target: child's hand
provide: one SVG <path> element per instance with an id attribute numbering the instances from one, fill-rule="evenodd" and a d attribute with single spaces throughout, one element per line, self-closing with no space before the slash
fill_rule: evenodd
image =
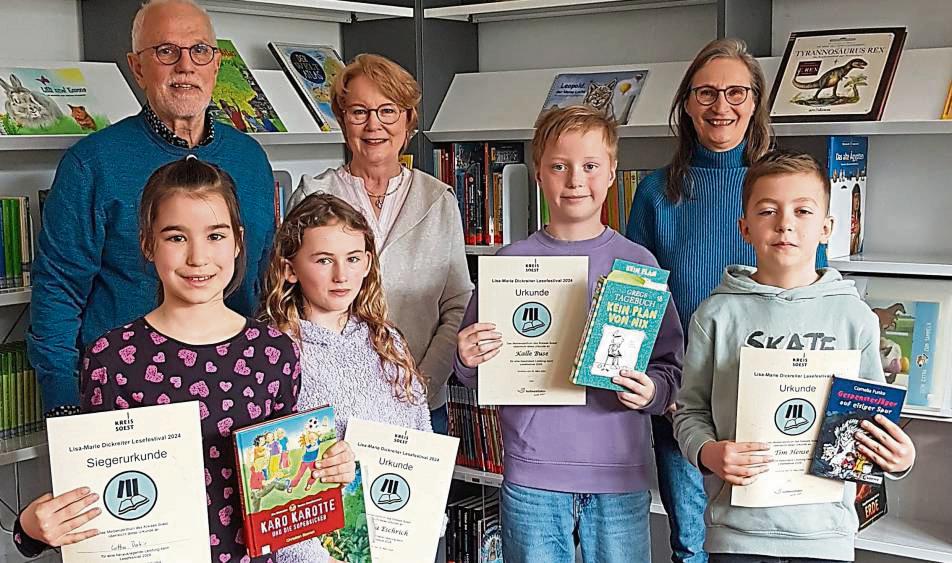
<path id="1" fill-rule="evenodd" d="M 356 467 L 354 454 L 348 443 L 341 440 L 332 445 L 324 454 L 322 458 L 317 465 L 318 471 L 318 477 L 322 483 L 337 483 L 348 484 L 354 480 Z"/>
<path id="2" fill-rule="evenodd" d="M 33 501 L 20 515 L 20 522 L 23 530 L 29 537 L 55 547 L 76 543 L 97 535 L 99 530 L 93 529 L 73 533 L 71 532 L 98 516 L 101 512 L 100 507 L 84 511 L 90 504 L 99 500 L 99 496 L 84 486 L 54 497 L 51 493 L 47 493 Z"/>
<path id="3" fill-rule="evenodd" d="M 699 456 L 701 464 L 726 482 L 735 485 L 748 485 L 754 482 L 760 474 L 768 471 L 767 463 L 773 461 L 773 457 L 769 452 L 769 445 L 764 443 L 745 442 L 741 443 L 725 440 L 714 442 L 707 442 L 702 446 Z"/>
<path id="4" fill-rule="evenodd" d="M 616 392 L 619 400 L 623 405 L 630 409 L 637 410 L 641 409 L 648 405 L 653 399 L 655 395 L 655 384 L 646 374 L 626 369 L 622 369 L 617 376 L 612 377 L 612 382 L 628 389 L 631 392 Z"/>
<path id="5" fill-rule="evenodd" d="M 474 368 L 497 355 L 502 344 L 502 334 L 496 331 L 494 323 L 474 323 L 461 331 L 458 335 L 458 351 L 461 362 L 467 367 Z"/>
<path id="6" fill-rule="evenodd" d="M 915 446 L 907 434 L 897 425 L 882 415 L 876 415 L 875 420 L 879 425 L 874 424 L 870 421 L 861 422 L 861 426 L 865 432 L 857 432 L 856 437 L 859 442 L 858 451 L 869 458 L 887 472 L 896 473 L 904 471 L 911 467 L 916 457 Z"/>

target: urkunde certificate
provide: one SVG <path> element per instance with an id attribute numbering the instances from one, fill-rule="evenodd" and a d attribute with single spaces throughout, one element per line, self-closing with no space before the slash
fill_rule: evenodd
<path id="1" fill-rule="evenodd" d="M 584 405 L 586 398 L 586 388 L 571 383 L 571 374 L 589 308 L 588 289 L 588 256 L 484 256 L 479 259 L 478 278 L 479 322 L 491 322 L 502 335 L 503 344 L 498 355 L 479 366 L 478 400 L 480 404 L 513 405 Z"/>
<path id="2" fill-rule="evenodd" d="M 368 518 L 373 563 L 404 563 L 412 561 L 433 561 L 436 554 L 459 442 L 458 438 L 353 418 L 349 418 L 345 439 L 353 449 L 363 475 L 366 514 Z"/>
<path id="3" fill-rule="evenodd" d="M 816 351 L 765 349 L 741 347 L 737 399 L 736 442 L 763 442 L 769 444 L 774 459 L 767 472 L 760 474 L 755 482 L 749 485 L 732 487 L 731 504 L 735 506 L 764 507 L 841 501 L 843 494 L 843 482 L 809 475 L 809 469 L 833 375 L 858 379 L 861 353 L 857 350 Z"/>
<path id="4" fill-rule="evenodd" d="M 83 486 L 100 495 L 100 499 L 89 508 L 100 507 L 101 515 L 80 529 L 96 528 L 101 532 L 95 537 L 62 548 L 63 563 L 161 563 L 211 560 L 198 402 L 172 404 L 48 419 L 47 428 L 53 490 L 58 495 Z"/>

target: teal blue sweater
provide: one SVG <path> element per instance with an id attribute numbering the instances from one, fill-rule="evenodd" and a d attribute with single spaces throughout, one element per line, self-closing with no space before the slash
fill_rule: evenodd
<path id="1" fill-rule="evenodd" d="M 692 198 L 676 205 L 664 196 L 667 168 L 658 169 L 641 181 L 637 187 L 626 232 L 629 239 L 645 247 L 655 255 L 661 267 L 671 271 L 669 285 L 686 337 L 690 319 L 699 305 L 717 286 L 726 267 L 733 264 L 756 265 L 756 256 L 752 247 L 742 240 L 736 223 L 741 215 L 741 191 L 747 169 L 743 161 L 744 142 L 727 152 L 715 152 L 696 144 L 689 172 Z M 826 267 L 825 250 L 822 246 L 817 258 L 817 267 Z"/>
<path id="2" fill-rule="evenodd" d="M 242 314 L 251 314 L 256 307 L 257 281 L 269 251 L 274 229 L 272 172 L 265 153 L 254 139 L 229 127 L 216 127 L 212 143 L 191 149 L 174 147 L 154 133 L 140 112 L 83 139 L 67 150 L 60 161 L 43 213 L 43 228 L 38 238 L 32 278 L 31 324 L 27 339 L 30 358 L 43 392 L 44 410 L 78 404 L 77 368 L 81 349 L 107 331 L 144 315 L 156 306 L 157 280 L 153 267 L 145 261 L 139 250 L 137 217 L 142 191 L 149 175 L 160 166 L 192 154 L 227 171 L 235 181 L 245 231 L 247 271 L 244 284 L 229 298 L 228 305 Z"/>

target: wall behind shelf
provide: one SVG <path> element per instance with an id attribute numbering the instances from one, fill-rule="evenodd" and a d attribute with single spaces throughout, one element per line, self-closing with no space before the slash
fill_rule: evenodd
<path id="1" fill-rule="evenodd" d="M 604 65 L 689 60 L 705 44 L 716 37 L 716 5 L 702 5 L 683 7 L 650 9 L 572 16 L 479 23 L 479 68 L 481 72 L 493 71 Z"/>

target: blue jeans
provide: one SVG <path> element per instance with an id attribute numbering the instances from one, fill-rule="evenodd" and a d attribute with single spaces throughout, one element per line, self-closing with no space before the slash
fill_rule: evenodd
<path id="1" fill-rule="evenodd" d="M 709 559 L 704 551 L 705 529 L 704 515 L 707 499 L 700 471 L 683 456 L 673 434 L 671 422 L 663 416 L 652 416 L 652 428 L 660 494 L 663 505 L 668 515 L 672 560 L 677 563 L 704 563 Z"/>
<path id="2" fill-rule="evenodd" d="M 431 425 L 434 433 L 446 435 L 448 432 L 448 412 L 446 404 L 436 409 L 430 411 L 431 421 Z"/>
<path id="3" fill-rule="evenodd" d="M 504 482 L 500 494 L 503 541 L 503 559 L 508 563 L 574 563 L 576 550 L 573 535 L 577 531 L 584 561 L 588 563 L 638 563 L 650 561 L 650 492 L 586 494 L 556 492 L 529 488 Z"/>
<path id="4" fill-rule="evenodd" d="M 851 563 L 838 560 L 833 560 L 806 558 L 797 558 L 762 556 L 757 555 L 737 554 L 720 553 L 716 554 L 712 553 L 710 556 L 710 563 Z"/>

